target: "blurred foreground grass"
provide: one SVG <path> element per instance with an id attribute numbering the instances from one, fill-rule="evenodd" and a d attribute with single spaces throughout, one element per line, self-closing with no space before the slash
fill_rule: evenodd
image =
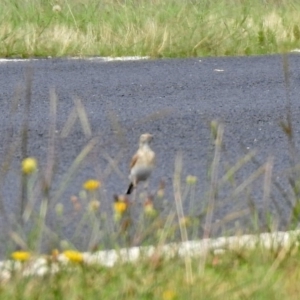
<path id="1" fill-rule="evenodd" d="M 4 57 L 93 56 L 131 56 L 176 57 L 238 55 L 245 55 L 279 53 L 289 51 L 295 48 L 300 48 L 300 32 L 298 12 L 300 8 L 299 2 L 295 0 L 267 0 L 263 1 L 241 0 L 218 0 L 214 1 L 206 0 L 197 1 L 187 0 L 129 0 L 125 1 L 115 0 L 51 0 L 46 1 L 36 0 L 1 0 L 0 5 L 0 56 Z"/>
<path id="2" fill-rule="evenodd" d="M 275 251 L 258 249 L 240 252 L 227 252 L 223 254 L 208 254 L 206 266 L 203 272 L 198 271 L 202 257 L 192 258 L 191 263 L 192 280 L 188 282 L 186 278 L 186 266 L 183 259 L 176 257 L 168 260 L 159 255 L 159 251 L 149 258 L 140 260 L 134 263 L 119 264 L 109 268 L 96 265 L 86 265 L 78 260 L 73 260 L 73 263 L 63 266 L 60 271 L 54 274 L 49 274 L 42 276 L 20 276 L 20 272 L 15 272 L 10 280 L 3 280 L 0 286 L 0 299 L 77 299 L 161 299 L 165 300 L 182 299 L 279 299 L 299 299 L 300 259 L 300 253 L 298 247 L 288 251 L 279 248 Z"/>

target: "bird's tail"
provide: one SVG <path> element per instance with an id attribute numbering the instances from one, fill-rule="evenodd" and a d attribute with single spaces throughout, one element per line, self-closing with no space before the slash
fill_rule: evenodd
<path id="1" fill-rule="evenodd" d="M 132 194 L 131 193 L 134 187 L 133 183 L 130 183 L 130 184 L 127 190 L 126 195 Z"/>

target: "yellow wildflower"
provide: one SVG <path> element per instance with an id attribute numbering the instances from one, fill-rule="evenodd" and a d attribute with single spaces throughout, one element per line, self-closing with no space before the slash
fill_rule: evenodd
<path id="1" fill-rule="evenodd" d="M 115 212 L 122 214 L 127 210 L 127 204 L 125 202 L 121 201 L 117 201 L 115 202 L 114 203 L 114 208 Z"/>
<path id="2" fill-rule="evenodd" d="M 162 296 L 163 300 L 172 300 L 176 299 L 176 295 L 175 291 L 169 289 L 164 291 Z"/>
<path id="3" fill-rule="evenodd" d="M 125 212 L 127 211 L 129 203 L 128 199 L 124 196 L 122 196 L 114 195 L 114 201 L 113 208 L 115 213 L 114 216 L 115 221 L 119 221 L 122 217 Z"/>
<path id="4" fill-rule="evenodd" d="M 31 255 L 29 252 L 25 251 L 16 251 L 11 254 L 12 259 L 14 259 L 14 260 L 23 262 L 29 260 Z"/>
<path id="5" fill-rule="evenodd" d="M 82 263 L 83 261 L 83 254 L 80 252 L 72 250 L 67 250 L 63 252 L 64 256 L 70 260 L 71 261 L 77 263 Z"/>
<path id="6" fill-rule="evenodd" d="M 198 178 L 196 176 L 188 175 L 186 178 L 186 183 L 190 185 L 193 185 L 197 183 Z"/>
<path id="7" fill-rule="evenodd" d="M 93 191 L 98 189 L 100 186 L 100 182 L 98 180 L 92 179 L 90 179 L 84 182 L 86 183 L 83 184 L 83 188 L 89 191 Z"/>
<path id="8" fill-rule="evenodd" d="M 37 167 L 37 161 L 36 159 L 32 157 L 27 157 L 29 158 L 25 158 L 22 162 L 22 172 L 27 175 L 32 173 L 36 171 Z"/>

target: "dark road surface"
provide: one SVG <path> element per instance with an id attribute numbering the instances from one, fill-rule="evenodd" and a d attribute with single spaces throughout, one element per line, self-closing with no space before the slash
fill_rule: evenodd
<path id="1" fill-rule="evenodd" d="M 248 207 L 249 201 L 255 203 L 260 210 L 267 206 L 274 218 L 283 225 L 288 217 L 289 207 L 281 193 L 272 185 L 271 190 L 270 208 L 263 200 L 264 175 L 260 176 L 240 194 L 230 201 L 223 200 L 266 161 L 270 155 L 274 157 L 273 179 L 277 181 L 287 193 L 291 190 L 286 180 L 285 171 L 289 166 L 288 140 L 279 125 L 280 120 L 286 119 L 287 94 L 285 87 L 282 56 L 265 56 L 261 57 L 178 59 L 123 62 L 110 62 L 55 59 L 20 62 L 0 62 L 1 86 L 0 93 L 1 109 L 0 124 L 1 140 L 0 151 L 2 164 L 7 145 L 18 138 L 24 110 L 25 71 L 31 66 L 33 72 L 32 93 L 28 153 L 38 158 L 41 165 L 45 165 L 47 157 L 49 133 L 49 89 L 55 88 L 58 98 L 56 144 L 56 167 L 53 191 L 58 185 L 78 154 L 92 137 L 98 137 L 99 142 L 85 160 L 59 200 L 65 207 L 66 214 L 72 215 L 71 195 L 79 195 L 83 181 L 91 177 L 98 177 L 102 183 L 102 208 L 110 212 L 113 193 L 124 193 L 128 183 L 127 176 L 129 160 L 136 149 L 139 135 L 145 131 L 154 134 L 153 148 L 157 154 L 157 165 L 150 182 L 151 189 L 155 189 L 161 177 L 166 180 L 166 195 L 169 205 L 174 205 L 172 181 L 176 154 L 181 151 L 183 156 L 182 178 L 189 174 L 198 176 L 197 202 L 205 201 L 208 189 L 207 173 L 212 160 L 214 148 L 211 142 L 210 121 L 216 118 L 225 125 L 224 150 L 221 155 L 219 178 L 223 175 L 224 171 L 252 150 L 256 150 L 257 166 L 253 161 L 247 164 L 219 191 L 215 219 L 222 219 L 230 213 Z M 9 214 L 16 214 L 19 210 L 19 167 L 21 154 L 18 149 L 13 155 L 10 171 L 1 185 L 1 192 L 5 207 Z M 296 144 L 300 142 L 300 57 L 292 54 L 289 58 L 289 71 L 291 108 Z M 92 131 L 91 137 L 85 136 L 79 121 L 72 127 L 67 137 L 62 137 L 62 130 L 74 106 L 74 97 L 79 97 L 84 105 Z M 16 114 L 12 117 L 14 126 L 11 130 L 9 110 L 18 86 L 21 94 Z M 110 158 L 118 160 L 117 169 L 113 169 L 109 162 Z M 185 209 L 190 205 L 185 199 Z M 73 230 L 71 225 L 65 231 Z M 233 226 L 239 225 L 233 220 Z M 275 200 L 277 208 L 272 204 Z"/>

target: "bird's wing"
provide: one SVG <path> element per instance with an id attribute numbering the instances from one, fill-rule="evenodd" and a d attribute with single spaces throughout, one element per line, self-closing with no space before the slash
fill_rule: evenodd
<path id="1" fill-rule="evenodd" d="M 137 161 L 139 156 L 137 152 L 132 158 L 130 164 L 130 169 L 132 169 L 134 165 L 135 165 Z"/>

